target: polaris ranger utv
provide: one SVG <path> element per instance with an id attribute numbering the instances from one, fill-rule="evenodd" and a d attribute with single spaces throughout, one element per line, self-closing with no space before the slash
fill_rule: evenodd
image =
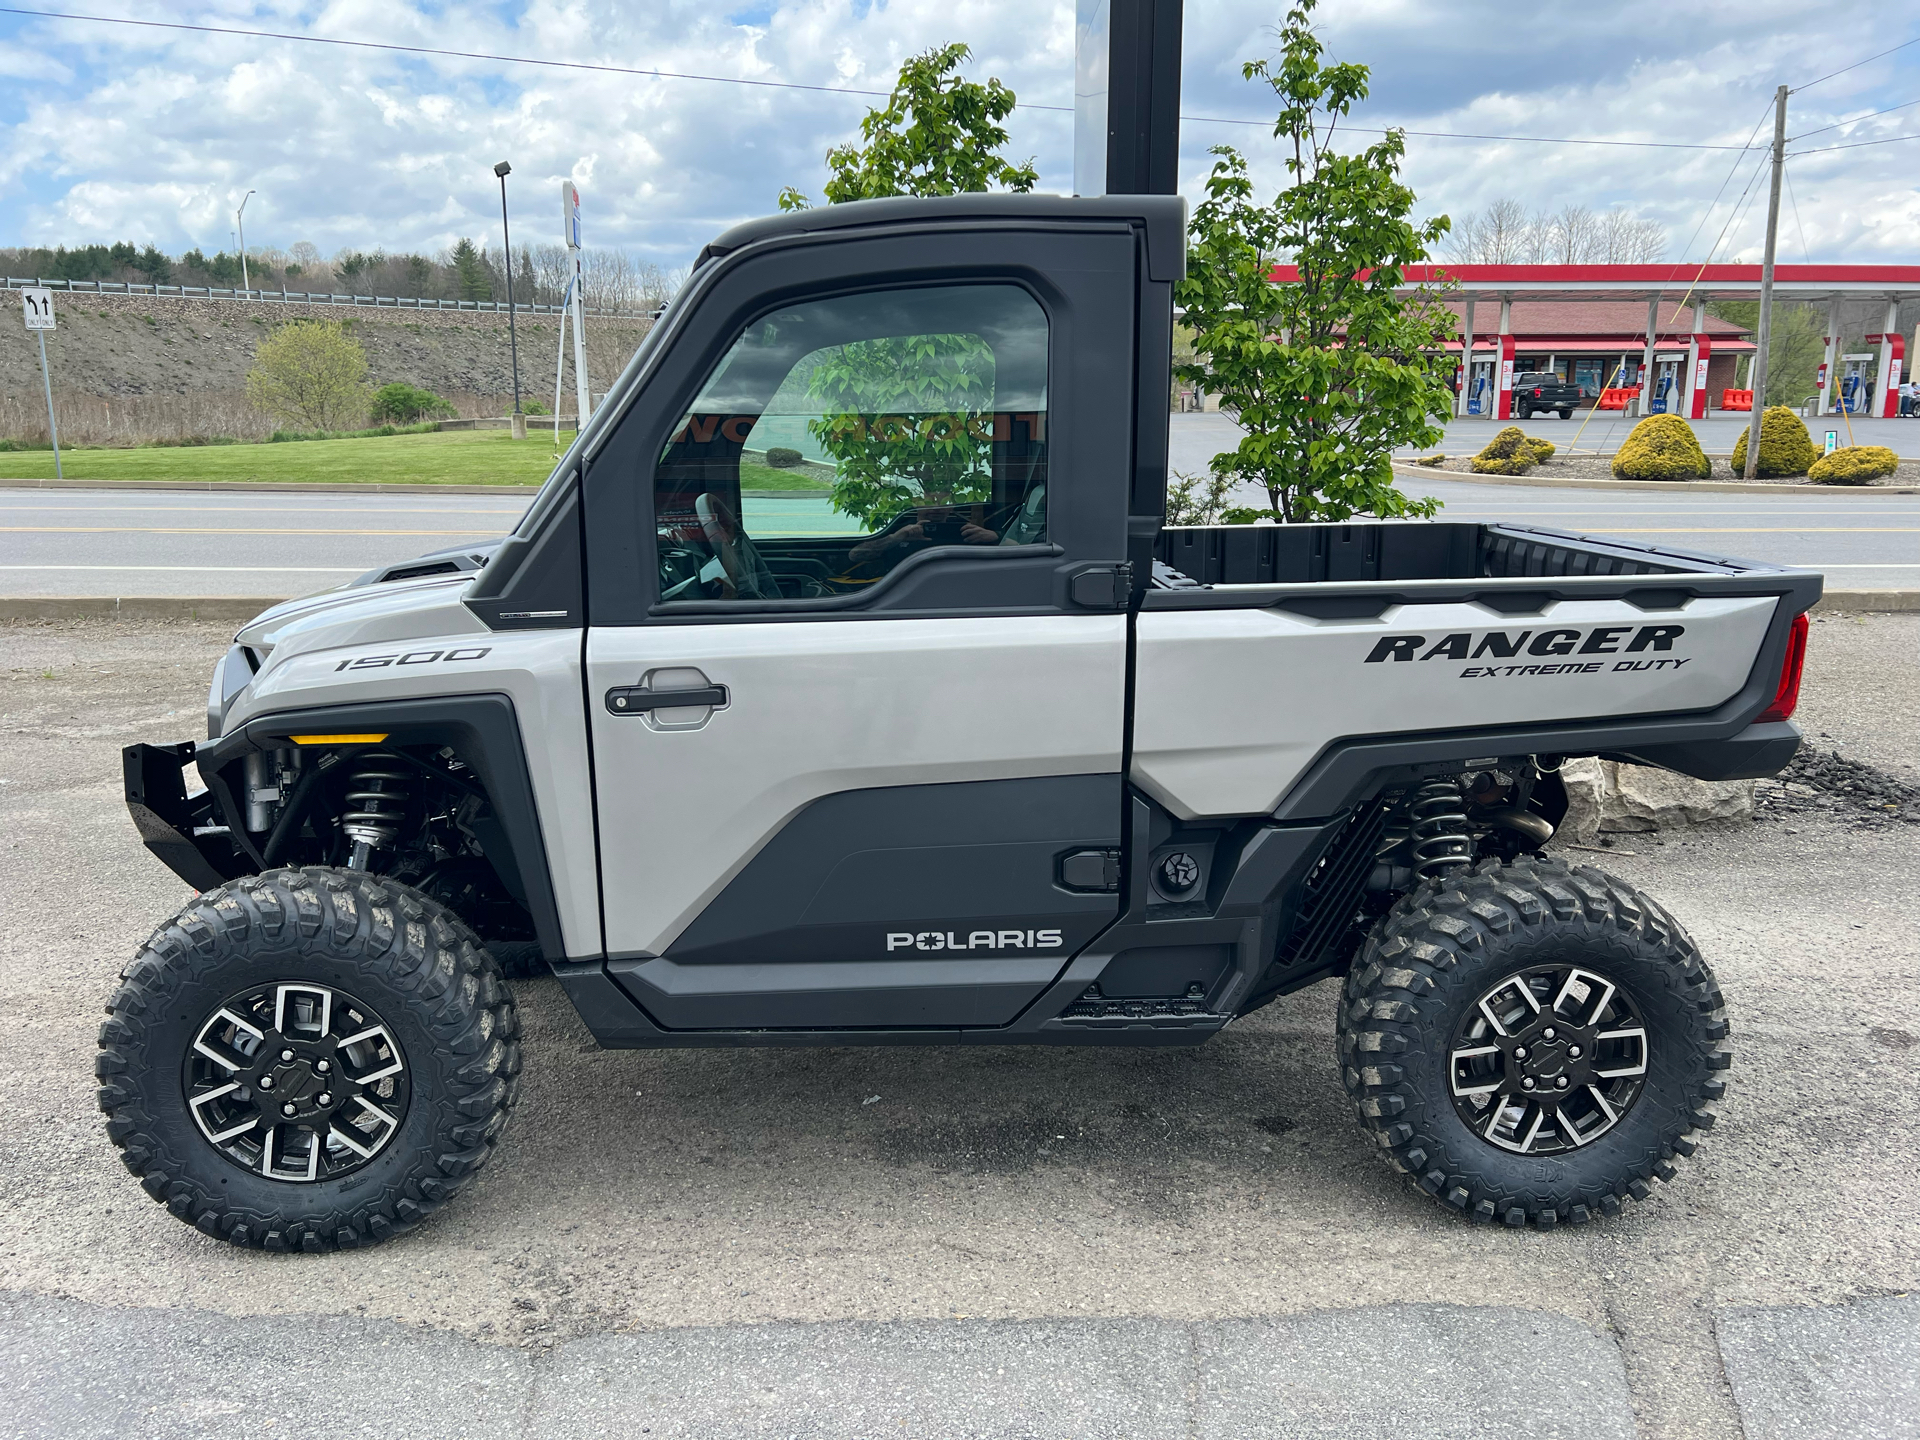
<path id="1" fill-rule="evenodd" d="M 1394 1167 L 1463 1216 L 1515 1226 L 1586 1222 L 1672 1176 L 1724 1087 L 1728 1026 L 1714 977 L 1675 918 L 1622 881 L 1542 852 L 1568 802 L 1557 772 L 1566 756 L 1610 756 L 1716 779 L 1777 773 L 1800 742 L 1790 718 L 1818 575 L 1518 526 L 1423 522 L 1197 529 L 1163 527 L 1173 286 L 1184 265 L 1184 207 L 1177 198 L 976 195 L 840 205 L 738 225 L 716 241 L 509 538 L 388 568 L 260 615 L 214 668 L 206 740 L 128 748 L 126 797 L 146 846 L 199 894 L 140 949 L 111 1000 L 97 1063 L 108 1133 L 149 1194 L 185 1221 L 237 1245 L 316 1251 L 386 1239 L 437 1209 L 494 1151 L 517 1093 L 521 1051 L 504 962 L 550 970 L 605 1047 L 905 1044 L 1195 1045 L 1300 986 L 1339 976 L 1338 1063 L 1362 1124 Z"/>

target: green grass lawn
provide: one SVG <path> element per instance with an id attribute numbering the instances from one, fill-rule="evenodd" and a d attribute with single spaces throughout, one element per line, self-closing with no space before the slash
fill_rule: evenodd
<path id="1" fill-rule="evenodd" d="M 515 442 L 507 431 L 461 431 L 316 441 L 182 447 L 62 449 L 62 471 L 65 479 L 112 481 L 157 480 L 307 483 L 369 482 L 406 484 L 537 485 L 546 479 L 557 458 L 552 433 L 535 431 L 524 441 Z M 803 475 L 748 463 L 741 466 L 744 489 L 822 492 L 827 488 Z M 0 479 L 43 479 L 55 476 L 51 450 L 0 452 Z M 571 432 L 561 430 L 561 447 L 571 443 Z"/>

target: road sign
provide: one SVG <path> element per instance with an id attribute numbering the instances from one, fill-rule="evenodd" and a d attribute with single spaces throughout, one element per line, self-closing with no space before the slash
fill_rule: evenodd
<path id="1" fill-rule="evenodd" d="M 582 247 L 580 203 L 579 192 L 571 181 L 563 181 L 562 190 L 563 212 L 563 232 L 566 246 L 576 250 Z"/>
<path id="2" fill-rule="evenodd" d="M 1832 454 L 1837 447 L 1837 431 L 1827 430 L 1824 437 L 1824 454 Z"/>
<path id="3" fill-rule="evenodd" d="M 45 288 L 25 288 L 22 292 L 25 326 L 28 331 L 49 331 L 56 329 L 52 291 Z"/>

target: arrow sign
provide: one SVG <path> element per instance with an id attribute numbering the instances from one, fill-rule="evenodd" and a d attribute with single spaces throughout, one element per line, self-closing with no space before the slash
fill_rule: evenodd
<path id="1" fill-rule="evenodd" d="M 46 288 L 26 288 L 22 292 L 25 326 L 28 331 L 50 331 L 56 329 L 52 291 Z"/>

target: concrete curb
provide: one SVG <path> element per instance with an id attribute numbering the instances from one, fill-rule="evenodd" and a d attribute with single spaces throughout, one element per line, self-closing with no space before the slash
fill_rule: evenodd
<path id="1" fill-rule="evenodd" d="M 0 621 L 52 621 L 93 617 L 151 620 L 191 620 L 243 623 L 288 597 L 229 597 L 155 596 L 143 597 L 27 596 L 0 598 Z M 1920 588 L 1877 590 L 1827 590 L 1815 609 L 1875 613 L 1920 613 Z"/>
<path id="2" fill-rule="evenodd" d="M 183 481 L 132 481 L 0 478 L 0 489 L 167 491 L 257 493 L 280 493 L 533 496 L 541 486 L 499 485 L 412 485 L 375 482 L 314 482 L 310 483 Z"/>
<path id="3" fill-rule="evenodd" d="M 1848 486 L 1801 484 L 1769 484 L 1723 481 L 1692 481 L 1674 482 L 1489 475 L 1396 463 L 1391 466 L 1396 477 L 1438 479 L 1448 482 L 1533 488 L 1659 492 L 1668 494 L 1709 493 L 1813 495 L 1827 497 L 1843 494 L 1866 495 L 1920 495 L 1920 486 Z"/>
<path id="4" fill-rule="evenodd" d="M 242 624 L 288 597 L 108 597 L 56 596 L 52 597 L 0 597 L 0 621 L 54 621 L 93 617 L 145 620 L 185 620 Z"/>

